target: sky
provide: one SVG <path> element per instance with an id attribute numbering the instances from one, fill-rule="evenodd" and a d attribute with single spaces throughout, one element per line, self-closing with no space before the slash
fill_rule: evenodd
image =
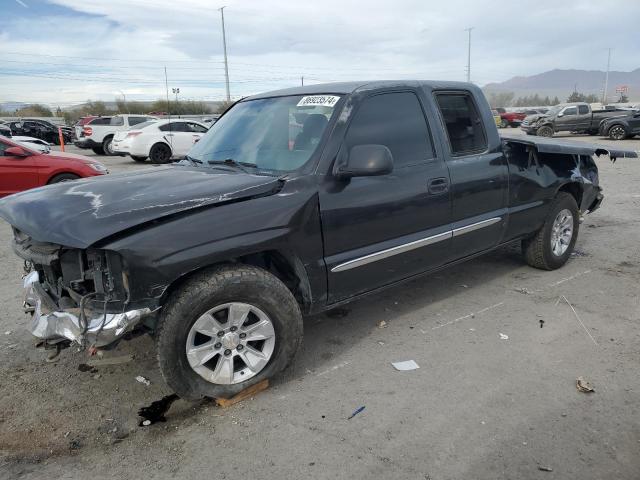
<path id="1" fill-rule="evenodd" d="M 225 88 L 220 8 L 224 5 L 231 98 L 300 84 L 303 76 L 305 84 L 350 80 L 400 79 L 404 78 L 466 80 L 467 28 L 472 26 L 471 80 L 480 85 L 559 68 L 606 70 L 608 46 L 613 48 L 611 70 L 629 71 L 640 67 L 640 1 L 618 0 L 529 1 L 511 0 L 396 0 L 392 1 L 306 0 L 0 0 L 0 101 L 39 102 L 63 107 L 89 100 L 153 100 L 165 96 L 165 66 L 169 91 L 178 87 L 180 99 L 224 100 Z"/>

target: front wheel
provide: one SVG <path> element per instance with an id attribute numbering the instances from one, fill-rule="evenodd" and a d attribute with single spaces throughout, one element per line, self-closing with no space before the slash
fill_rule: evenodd
<path id="1" fill-rule="evenodd" d="M 526 261 L 529 265 L 539 269 L 552 270 L 559 268 L 567 262 L 574 248 L 577 239 L 579 227 L 579 211 L 574 197 L 566 192 L 559 192 L 552 204 L 544 224 L 534 236 L 522 242 L 523 253 Z"/>
<path id="2" fill-rule="evenodd" d="M 299 306 L 290 290 L 275 276 L 257 267 L 231 265 L 220 267 L 196 274 L 171 296 L 161 313 L 157 333 L 157 351 L 160 370 L 167 384 L 182 398 L 197 399 L 204 397 L 226 398 L 236 394 L 252 385 L 277 374 L 291 362 L 302 341 L 302 317 Z"/>
<path id="3" fill-rule="evenodd" d="M 76 180 L 80 178 L 79 176 L 71 173 L 62 173 L 64 174 L 59 174 L 55 176 L 49 180 L 48 184 L 54 184 L 63 182 L 72 181 Z"/>
<path id="4" fill-rule="evenodd" d="M 104 139 L 102 144 L 102 148 L 104 152 L 104 154 L 110 156 L 114 155 L 113 146 L 113 136 L 109 136 Z"/>
<path id="5" fill-rule="evenodd" d="M 500 123 L 500 127 L 503 128 L 507 128 L 509 125 L 508 121 L 504 119 L 502 119 Z"/>
<path id="6" fill-rule="evenodd" d="M 141 163 L 146 161 L 147 157 L 141 156 L 133 156 L 132 154 L 131 158 L 136 162 Z"/>
<path id="7" fill-rule="evenodd" d="M 553 129 L 549 126 L 543 126 L 539 128 L 538 128 L 536 132 L 537 135 L 541 137 L 552 137 L 554 133 Z"/>
<path id="8" fill-rule="evenodd" d="M 626 136 L 626 132 L 623 126 L 619 125 L 613 125 L 609 130 L 608 135 L 610 139 L 615 140 L 623 140 Z"/>

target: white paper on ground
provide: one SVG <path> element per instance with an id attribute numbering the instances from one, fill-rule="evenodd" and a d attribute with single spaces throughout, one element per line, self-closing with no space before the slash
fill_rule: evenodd
<path id="1" fill-rule="evenodd" d="M 407 371 L 416 369 L 420 368 L 418 364 L 413 360 L 407 360 L 409 361 L 393 362 L 392 365 L 396 370 L 401 371 Z"/>

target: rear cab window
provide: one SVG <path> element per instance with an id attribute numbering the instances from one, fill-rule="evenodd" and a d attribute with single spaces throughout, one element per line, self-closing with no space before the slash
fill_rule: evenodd
<path id="1" fill-rule="evenodd" d="M 487 137 L 481 117 L 471 94 L 465 91 L 458 92 L 444 92 L 435 94 L 436 102 L 446 129 L 452 156 L 458 156 L 469 155 L 485 151 L 488 147 Z"/>
<path id="2" fill-rule="evenodd" d="M 582 115 L 590 113 L 589 112 L 589 107 L 586 105 L 579 105 L 578 108 L 578 113 Z"/>

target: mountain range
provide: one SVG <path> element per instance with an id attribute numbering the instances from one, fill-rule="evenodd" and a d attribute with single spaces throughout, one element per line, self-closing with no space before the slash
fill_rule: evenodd
<path id="1" fill-rule="evenodd" d="M 513 92 L 516 97 L 536 94 L 552 97 L 557 96 L 562 100 L 566 99 L 574 90 L 586 94 L 595 94 L 600 98 L 604 87 L 606 72 L 597 70 L 571 70 L 556 69 L 531 76 L 517 76 L 503 82 L 486 84 L 483 88 L 486 92 Z M 630 72 L 610 71 L 607 96 L 609 103 L 614 101 L 620 96 L 616 91 L 616 87 L 624 85 L 628 87 L 627 95 L 631 101 L 640 101 L 640 67 Z"/>

